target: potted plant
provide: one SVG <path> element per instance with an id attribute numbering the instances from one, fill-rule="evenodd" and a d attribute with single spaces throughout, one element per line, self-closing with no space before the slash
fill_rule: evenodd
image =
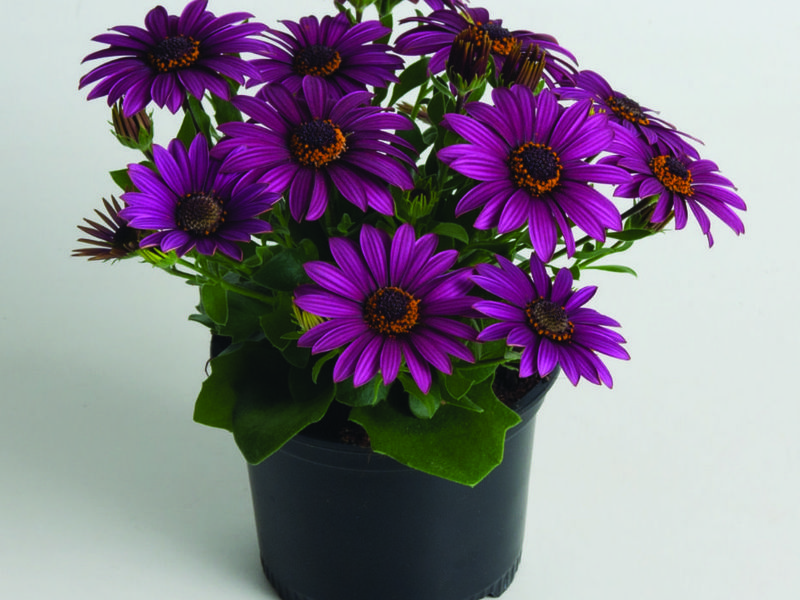
<path id="1" fill-rule="evenodd" d="M 396 21 L 392 11 L 412 8 L 399 0 L 336 0 L 330 14 L 267 26 L 240 12 L 215 16 L 203 0 L 193 0 L 177 15 L 157 6 L 146 15 L 144 27 L 117 26 L 93 39 L 105 46 L 85 58 L 96 62 L 80 81 L 92 98 L 107 98 L 117 139 L 143 156 L 110 175 L 122 191 L 79 228 L 86 234 L 74 255 L 102 261 L 137 258 L 197 287 L 200 300 L 192 319 L 210 328 L 212 343 L 209 371 L 195 404 L 195 421 L 231 431 L 249 466 L 264 570 L 283 598 L 459 600 L 502 594 L 519 564 L 535 413 L 556 376 L 613 386 L 603 357 L 628 359 L 617 321 L 590 308 L 597 287 L 575 284 L 587 269 L 633 273 L 614 259 L 637 242 L 694 220 L 712 245 L 711 216 L 741 234 L 744 203 L 712 161 L 700 158 L 696 141 L 613 87 L 598 73 L 578 68 L 576 58 L 549 35 L 507 28 L 497 16 L 459 0 L 426 0 L 426 8 Z M 185 115 L 176 135 L 164 145 L 154 142 L 152 105 Z"/>

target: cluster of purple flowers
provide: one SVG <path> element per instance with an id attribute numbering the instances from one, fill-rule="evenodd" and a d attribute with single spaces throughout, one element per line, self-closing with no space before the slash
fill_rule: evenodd
<path id="1" fill-rule="evenodd" d="M 597 73 L 579 70 L 574 56 L 550 35 L 507 28 L 484 8 L 469 8 L 463 0 L 425 0 L 433 12 L 400 21 L 408 27 L 392 44 L 386 42 L 391 31 L 376 20 L 353 22 L 346 13 L 282 22 L 284 29 L 266 27 L 244 12 L 216 16 L 207 9 L 207 0 L 191 0 L 179 17 L 158 6 L 146 15 L 145 27 L 119 26 L 93 39 L 108 46 L 84 60 L 111 59 L 85 74 L 79 86 L 94 84 L 88 98 L 107 97 L 109 105 L 121 101 L 124 118 L 132 118 L 151 103 L 193 116 L 190 99 L 201 101 L 207 92 L 230 103 L 248 118 L 219 124 L 219 141 L 199 133 L 189 144 L 174 139 L 167 147 L 152 145 L 152 163 L 128 165 L 131 187 L 121 196 L 124 206 L 106 204 L 108 229 L 93 222 L 83 230 L 94 237 L 90 258 L 118 258 L 133 248 L 159 247 L 162 252 L 243 258 L 242 244 L 273 230 L 267 213 L 283 200 L 294 224 L 320 221 L 340 199 L 364 212 L 366 221 L 355 234 L 331 237 L 325 250 L 336 264 L 315 260 L 304 265 L 310 282 L 296 289 L 293 299 L 301 310 L 325 319 L 301 335 L 298 344 L 316 354 L 341 349 L 333 371 L 334 382 L 349 379 L 358 387 L 379 375 L 390 385 L 405 366 L 423 393 L 432 387 L 432 370 L 452 373 L 452 360 L 473 361 L 470 343 L 503 340 L 519 352 L 519 375 L 546 375 L 559 365 L 572 384 L 581 379 L 612 386 L 612 377 L 597 354 L 626 359 L 617 322 L 586 307 L 596 288 L 575 289 L 569 269 L 545 270 L 561 244 L 568 258 L 576 253 L 575 227 L 597 242 L 624 227 L 625 214 L 595 184 L 614 186 L 613 197 L 638 199 L 652 207 L 649 219 L 657 227 L 674 218 L 677 230 L 686 226 L 690 212 L 712 245 L 710 213 L 739 234 L 745 229 L 735 210 L 746 210 L 743 202 L 712 161 L 700 159 L 694 140 L 611 86 Z M 432 126 L 447 129 L 462 141 L 434 149 L 435 156 L 459 182 L 455 219 L 477 210 L 473 228 L 504 234 L 527 229 L 531 250 L 528 274 L 508 256 L 496 256 L 496 264 L 462 262 L 457 249 L 437 251 L 438 237 L 395 220 L 397 199 L 420 189 L 419 156 L 406 133 L 417 127 L 407 115 L 380 106 L 374 94 L 398 83 L 405 56 L 427 56 L 430 78 L 442 77 L 455 43 L 485 52 L 495 76 L 490 102 L 464 100 Z M 140 233 L 121 248 L 114 233 L 123 227 Z M 253 95 L 234 95 L 239 86 L 256 89 Z"/>

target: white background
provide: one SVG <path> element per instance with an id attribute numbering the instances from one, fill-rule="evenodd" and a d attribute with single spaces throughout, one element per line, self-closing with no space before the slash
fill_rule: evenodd
<path id="1" fill-rule="evenodd" d="M 615 390 L 558 382 L 539 414 L 524 562 L 506 600 L 797 599 L 800 595 L 800 528 L 798 358 L 797 178 L 799 11 L 796 4 L 766 0 L 735 9 L 710 0 L 673 0 L 668 6 L 631 0 L 522 3 L 517 0 L 487 0 L 482 4 L 510 27 L 551 33 L 576 54 L 582 67 L 600 71 L 618 89 L 662 113 L 663 117 L 706 141 L 704 156 L 717 162 L 748 203 L 745 236 L 736 238 L 720 221 L 713 224 L 717 245 L 709 250 L 697 227 L 648 240 L 625 257 L 640 277 L 607 276 L 585 281 L 602 284 L 593 306 L 621 320 L 632 361 L 611 361 Z M 118 146 L 108 133 L 109 114 L 103 99 L 87 103 L 76 82 L 88 68 L 79 60 L 101 46 L 88 39 L 115 24 L 141 25 L 151 2 L 83 0 L 3 2 L 2 60 L 0 266 L 0 597 L 12 599 L 277 598 L 261 575 L 244 464 L 227 433 L 195 425 L 190 417 L 207 355 L 207 331 L 186 319 L 195 304 L 196 291 L 140 263 L 92 264 L 69 256 L 79 234 L 75 226 L 116 189 L 105 173 L 138 158 Z M 283 2 L 211 0 L 216 14 L 248 9 L 266 23 L 330 11 L 327 0 Z M 170 132 L 163 126 L 156 136 L 164 144 Z M 181 12 L 181 2 L 168 2 L 170 13 Z"/>

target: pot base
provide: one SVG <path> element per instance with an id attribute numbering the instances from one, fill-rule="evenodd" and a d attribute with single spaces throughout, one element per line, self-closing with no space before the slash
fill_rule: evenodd
<path id="1" fill-rule="evenodd" d="M 490 586 L 483 590 L 471 596 L 461 599 L 464 600 L 479 600 L 487 597 L 496 598 L 501 596 L 509 587 L 513 581 L 519 566 L 521 559 L 520 554 L 510 569 L 499 579 Z M 272 573 L 266 564 L 262 555 L 261 560 L 262 568 L 267 579 L 282 600 L 323 600 L 325 599 L 313 598 L 297 592 L 282 584 L 280 580 Z"/>

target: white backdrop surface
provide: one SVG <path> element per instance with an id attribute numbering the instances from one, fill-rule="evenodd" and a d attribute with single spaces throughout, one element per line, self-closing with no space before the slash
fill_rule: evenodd
<path id="1" fill-rule="evenodd" d="M 538 417 L 524 560 L 506 600 L 716 600 L 794 600 L 800 596 L 800 477 L 797 296 L 800 291 L 794 234 L 800 218 L 797 186 L 799 10 L 795 4 L 767 0 L 736 10 L 708 0 L 674 0 L 666 7 L 632 1 L 550 3 L 486 0 L 482 4 L 510 27 L 550 33 L 575 54 L 582 67 L 599 71 L 615 86 L 706 142 L 702 155 L 716 161 L 747 201 L 746 236 L 737 238 L 719 222 L 714 223 L 716 244 L 710 251 L 696 226 L 647 241 L 625 258 L 640 276 L 608 275 L 584 281 L 601 285 L 594 306 L 622 322 L 632 361 L 611 361 L 614 390 L 558 381 Z M 2 71 L 2 198 L 0 282 L 0 598 L 114 599 L 173 598 L 244 600 L 278 598 L 261 575 L 244 463 L 227 433 L 195 425 L 190 418 L 207 356 L 207 332 L 186 319 L 195 304 L 195 290 L 138 263 L 92 264 L 68 256 L 79 233 L 75 226 L 116 189 L 106 174 L 133 159 L 110 136 L 105 101 L 88 102 L 77 89 L 82 57 L 99 47 L 88 39 L 115 24 L 141 24 L 151 2 L 82 0 L 3 2 Z M 290 2 L 211 0 L 216 14 L 248 9 L 265 23 L 330 12 L 333 3 L 320 0 Z M 165 6 L 175 14 L 183 3 L 169 1 Z M 165 143 L 168 127 L 160 128 L 156 140 Z"/>

